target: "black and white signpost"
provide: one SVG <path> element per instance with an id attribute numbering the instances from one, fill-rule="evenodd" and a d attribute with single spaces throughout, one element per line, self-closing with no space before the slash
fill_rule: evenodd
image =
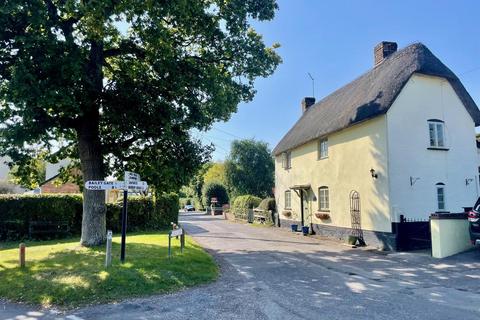
<path id="1" fill-rule="evenodd" d="M 127 224 L 127 216 L 128 204 L 127 199 L 129 190 L 136 192 L 141 191 L 145 191 L 148 186 L 146 182 L 140 180 L 140 175 L 133 172 L 125 171 L 124 177 L 124 181 L 116 181 L 90 180 L 85 183 L 85 188 L 88 190 L 123 190 L 124 192 L 123 204 L 122 213 L 122 222 L 121 251 L 121 262 L 124 263 L 125 261 L 126 234 Z"/>

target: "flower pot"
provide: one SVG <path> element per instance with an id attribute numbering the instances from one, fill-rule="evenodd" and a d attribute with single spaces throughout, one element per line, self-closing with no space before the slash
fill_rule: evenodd
<path id="1" fill-rule="evenodd" d="M 309 227 L 307 226 L 302 226 L 302 231 L 304 236 L 307 236 L 309 233 Z"/>
<path id="2" fill-rule="evenodd" d="M 291 227 L 292 232 L 297 232 L 298 230 L 298 225 L 296 224 L 292 224 Z"/>
<path id="3" fill-rule="evenodd" d="M 347 243 L 350 245 L 356 245 L 357 241 L 358 241 L 358 237 L 350 235 L 349 237 L 348 235 Z"/>
<path id="4" fill-rule="evenodd" d="M 325 220 L 329 219 L 330 217 L 331 216 L 327 213 L 317 212 L 319 213 L 315 213 L 315 215 L 318 219 Z"/>

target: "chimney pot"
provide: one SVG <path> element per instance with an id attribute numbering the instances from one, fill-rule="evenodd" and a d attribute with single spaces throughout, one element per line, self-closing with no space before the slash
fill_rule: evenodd
<path id="1" fill-rule="evenodd" d="M 311 106 L 315 103 L 315 98 L 313 97 L 304 97 L 302 100 L 301 105 L 302 113 L 304 112 Z"/>
<path id="2" fill-rule="evenodd" d="M 374 51 L 374 66 L 376 66 L 383 62 L 385 58 L 386 58 L 393 53 L 397 52 L 397 44 L 398 43 L 394 42 L 383 41 L 381 42 L 375 46 Z"/>

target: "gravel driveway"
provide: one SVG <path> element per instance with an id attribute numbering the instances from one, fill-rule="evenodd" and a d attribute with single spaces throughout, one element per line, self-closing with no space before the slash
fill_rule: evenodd
<path id="1" fill-rule="evenodd" d="M 65 314 L 50 310 L 41 310 L 0 302 L 0 319 L 126 319 L 364 319 L 480 319 L 480 251 L 473 251 L 438 261 L 423 253 L 396 253 L 384 255 L 363 249 L 354 249 L 335 242 L 307 237 L 278 229 L 252 226 L 225 221 L 221 218 L 194 214 L 181 215 L 181 221 L 188 233 L 215 256 L 221 267 L 222 275 L 218 281 L 212 284 L 172 294 L 131 300 L 116 304 L 102 305 L 76 310 Z"/>

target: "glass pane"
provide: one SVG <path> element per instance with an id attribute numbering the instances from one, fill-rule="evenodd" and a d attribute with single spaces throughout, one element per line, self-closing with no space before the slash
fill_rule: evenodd
<path id="1" fill-rule="evenodd" d="M 440 210 L 444 210 L 445 208 L 444 190 L 444 188 L 437 188 L 437 195 L 438 209 Z"/>
<path id="2" fill-rule="evenodd" d="M 435 125 L 433 123 L 429 123 L 429 130 L 430 142 L 430 146 L 436 146 L 435 135 Z"/>
<path id="3" fill-rule="evenodd" d="M 436 125 L 437 140 L 437 144 L 439 147 L 443 147 L 444 145 L 444 128 L 443 124 L 440 123 Z"/>

